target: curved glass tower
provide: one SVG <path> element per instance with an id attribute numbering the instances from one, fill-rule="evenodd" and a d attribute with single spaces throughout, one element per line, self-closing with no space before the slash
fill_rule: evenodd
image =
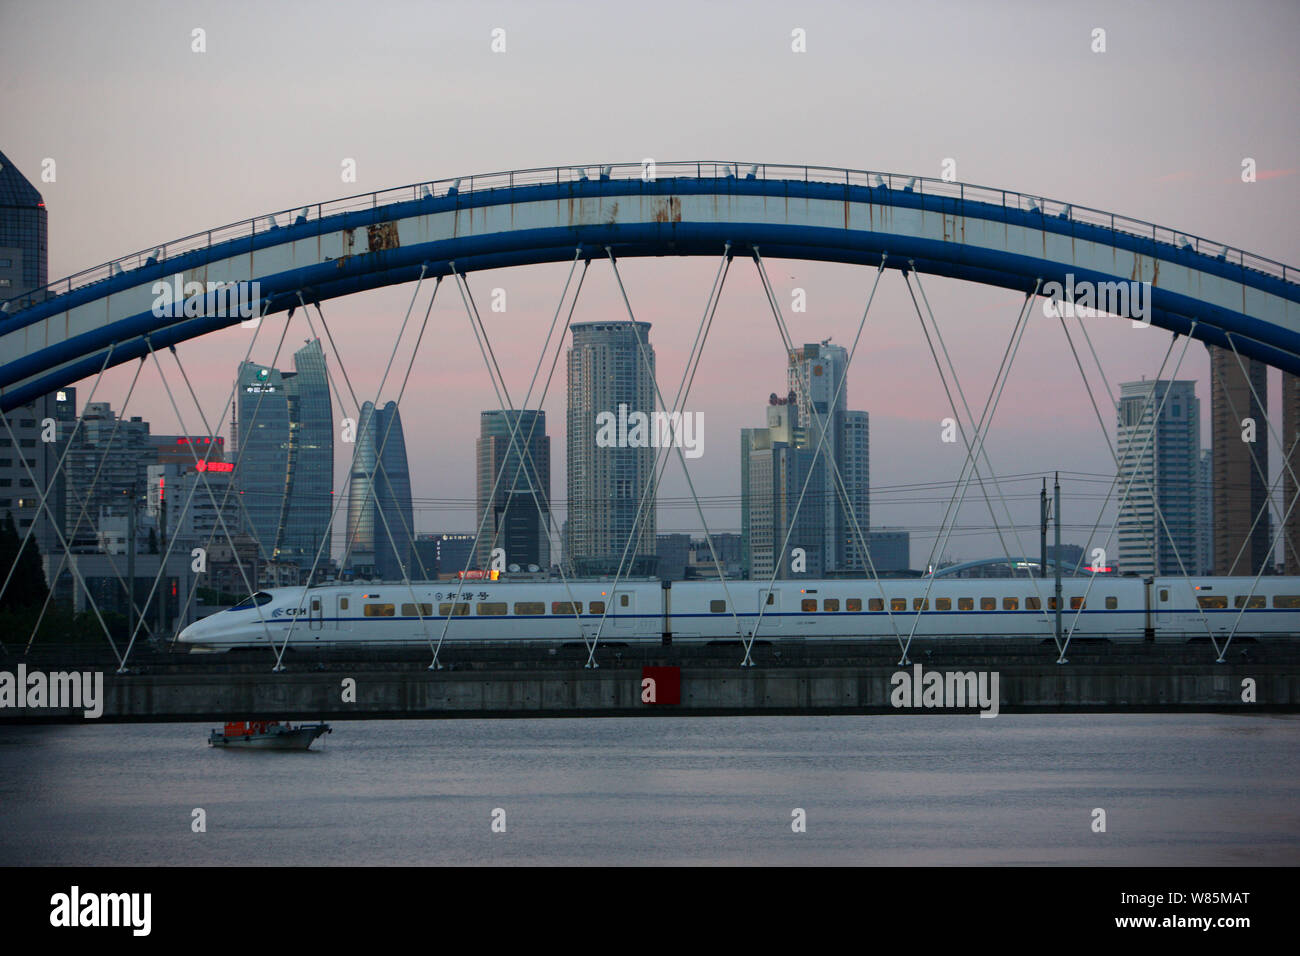
<path id="1" fill-rule="evenodd" d="M 380 408 L 367 401 L 362 408 L 356 439 L 357 447 L 351 473 L 348 509 L 348 530 L 349 552 L 345 557 L 346 563 L 358 576 L 400 581 L 411 552 L 413 520 L 410 480 L 404 437 L 398 407 L 393 401 Z"/>
<path id="2" fill-rule="evenodd" d="M 241 502 L 244 527 L 257 539 L 263 559 L 290 561 L 309 571 L 321 551 L 319 567 L 328 565 L 333 475 L 333 418 L 324 356 L 319 340 L 310 341 L 294 355 L 294 373 L 251 363 L 240 363 L 235 424 L 232 437 L 237 463 L 234 478 Z"/>

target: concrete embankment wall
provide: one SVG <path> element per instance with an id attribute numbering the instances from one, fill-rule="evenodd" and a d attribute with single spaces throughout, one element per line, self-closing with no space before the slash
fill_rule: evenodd
<path id="1" fill-rule="evenodd" d="M 119 675 L 104 671 L 103 721 L 165 721 L 264 718 L 297 719 L 601 716 L 953 713 L 951 698 L 942 706 L 897 707 L 890 701 L 903 673 L 914 682 L 915 668 L 873 662 L 869 665 L 805 667 L 681 667 L 679 703 L 671 703 L 671 675 L 654 703 L 644 701 L 647 691 L 641 667 L 613 666 L 591 669 L 429 671 L 422 668 L 336 668 L 319 672 L 172 673 Z M 968 667 L 950 664 L 923 667 L 922 676 L 984 670 L 986 690 L 997 673 L 998 712 L 1118 712 L 1185 711 L 1283 712 L 1300 710 L 1300 674 L 1294 666 L 1272 663 L 1144 664 L 1119 668 L 1112 664 L 979 664 Z M 84 721 L 81 711 L 5 707 L 0 710 L 0 722 L 43 720 Z M 910 686 L 904 698 L 915 704 L 923 699 Z"/>

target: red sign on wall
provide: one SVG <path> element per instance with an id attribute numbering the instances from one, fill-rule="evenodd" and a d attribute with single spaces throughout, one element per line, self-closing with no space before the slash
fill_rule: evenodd
<path id="1" fill-rule="evenodd" d="M 641 696 L 642 702 L 649 705 L 678 705 L 681 701 L 681 685 L 680 668 L 675 666 L 642 667 Z"/>

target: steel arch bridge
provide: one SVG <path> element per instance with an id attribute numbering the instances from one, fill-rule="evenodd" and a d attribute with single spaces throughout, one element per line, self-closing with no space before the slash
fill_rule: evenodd
<path id="1" fill-rule="evenodd" d="M 729 242 L 732 253 L 886 266 L 963 279 L 1028 293 L 1046 283 L 1150 283 L 1150 323 L 1300 374 L 1300 270 L 1225 245 L 1127 217 L 1015 192 L 933 179 L 835 168 L 714 162 L 652 163 L 521 170 L 423 183 L 270 214 L 194 235 L 87 270 L 5 304 L 0 324 L 0 411 L 7 411 L 99 371 L 241 321 L 238 311 L 220 308 L 222 292 L 185 296 L 192 310 L 156 308 L 161 283 L 237 284 L 230 288 L 255 290 L 259 314 L 272 314 L 298 305 L 426 277 L 575 258 L 575 249 L 618 256 L 719 255 Z"/>

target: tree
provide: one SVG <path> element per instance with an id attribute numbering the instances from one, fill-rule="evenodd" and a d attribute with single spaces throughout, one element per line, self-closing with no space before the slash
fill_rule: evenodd
<path id="1" fill-rule="evenodd" d="M 0 567 L 7 576 L 13 570 L 9 585 L 0 601 L 0 610 L 11 610 L 42 605 L 49 594 L 39 547 L 34 537 L 30 537 L 20 556 L 18 552 L 22 544 L 15 525 L 12 512 L 7 512 L 4 522 L 0 524 Z"/>

